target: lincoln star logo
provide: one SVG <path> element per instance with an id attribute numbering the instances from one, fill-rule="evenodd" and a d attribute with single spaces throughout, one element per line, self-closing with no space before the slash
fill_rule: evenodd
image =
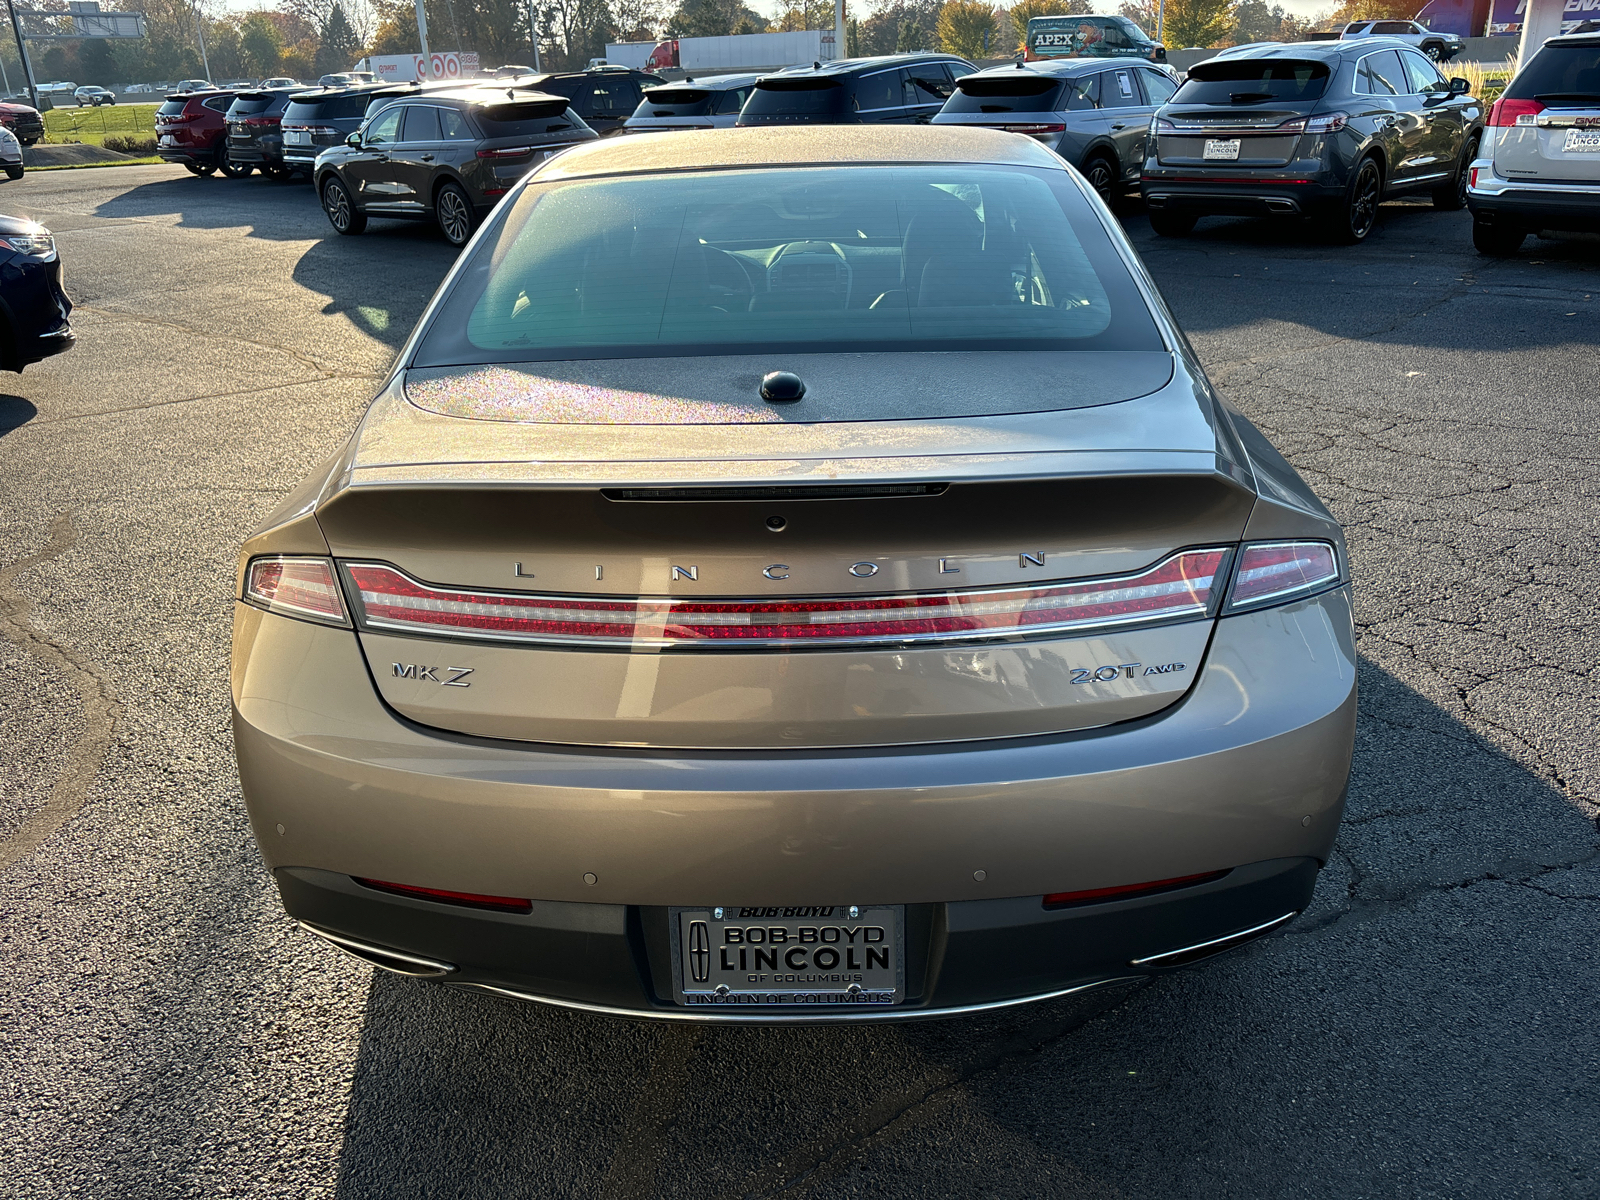
<path id="1" fill-rule="evenodd" d="M 707 923 L 703 921 L 691 921 L 689 933 L 689 957 L 693 982 L 704 983 L 709 981 L 710 959 L 709 933 Z"/>

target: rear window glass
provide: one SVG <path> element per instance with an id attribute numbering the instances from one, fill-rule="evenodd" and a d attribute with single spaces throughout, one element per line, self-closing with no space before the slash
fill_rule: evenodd
<path id="1" fill-rule="evenodd" d="M 158 115 L 165 116 L 172 116 L 182 114 L 187 104 L 187 98 L 179 98 L 169 99 L 162 103 L 158 110 Z"/>
<path id="2" fill-rule="evenodd" d="M 648 90 L 635 115 L 645 117 L 690 116 L 709 115 L 712 111 L 713 101 L 721 94 L 704 89 L 679 88 L 659 88 Z"/>
<path id="3" fill-rule="evenodd" d="M 1600 100 L 1600 45 L 1545 46 L 1535 55 L 1526 68 L 1514 78 L 1504 94 L 1507 98 L 1522 99 L 1538 98 L 1548 103 L 1553 99 L 1569 99 L 1576 103 Z"/>
<path id="4" fill-rule="evenodd" d="M 359 119 L 365 115 L 370 96 L 364 92 L 304 100 L 292 100 L 287 108 L 284 119 L 288 122 L 313 122 L 320 120 Z"/>
<path id="5" fill-rule="evenodd" d="M 1064 173 L 1021 168 L 908 166 L 731 171 L 579 181 L 530 187 L 475 252 L 428 328 L 414 365 L 430 366 L 565 359 L 746 353 L 780 347 L 797 351 L 973 349 L 1162 350 L 1163 344 L 1140 294 L 1103 229 Z"/>
<path id="6" fill-rule="evenodd" d="M 831 114 L 842 111 L 846 90 L 839 79 L 809 77 L 791 79 L 775 78 L 760 80 L 741 113 L 741 118 L 755 116 L 810 116 Z M 899 74 L 891 72 L 886 76 L 893 80 L 898 90 Z M 861 107 L 871 107 L 863 101 Z"/>
<path id="7" fill-rule="evenodd" d="M 1251 103 L 1263 101 L 1307 102 L 1321 98 L 1330 74 L 1326 64 L 1315 61 L 1253 58 L 1235 60 L 1221 59 L 1202 63 L 1190 68 L 1187 80 L 1178 90 L 1172 102 L 1222 105 Z"/>
<path id="8" fill-rule="evenodd" d="M 1017 72 L 1017 78 L 1004 78 L 969 76 L 959 81 L 957 89 L 942 110 L 947 113 L 997 113 L 1058 111 L 1058 99 L 1063 91 L 1063 80 Z M 1075 81 L 1067 81 L 1067 93 L 1076 94 Z"/>
<path id="9" fill-rule="evenodd" d="M 567 104 L 563 101 L 549 100 L 536 102 L 518 102 L 474 107 L 473 115 L 486 138 L 521 136 L 533 136 L 569 130 L 574 127 L 573 119 L 567 116 Z"/>
<path id="10" fill-rule="evenodd" d="M 230 115 L 241 116 L 263 113 L 273 106 L 276 97 L 269 94 L 257 94 L 240 95 L 235 97 L 229 111 Z"/>

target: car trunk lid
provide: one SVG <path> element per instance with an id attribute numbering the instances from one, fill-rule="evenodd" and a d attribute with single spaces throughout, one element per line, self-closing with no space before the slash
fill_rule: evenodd
<path id="1" fill-rule="evenodd" d="M 1056 733 L 1151 715 L 1183 696 L 1205 652 L 1230 554 L 1253 502 L 1249 488 L 1219 460 L 1214 430 L 1170 386 L 1149 400 L 1087 410 L 944 421 L 605 426 L 450 419 L 393 398 L 374 407 L 349 473 L 317 513 L 361 617 L 359 636 L 380 693 L 404 717 L 460 734 L 554 743 L 711 749 L 888 745 Z M 1125 450 L 1127 446 L 1171 445 L 1176 432 L 1194 442 L 1187 450 Z"/>

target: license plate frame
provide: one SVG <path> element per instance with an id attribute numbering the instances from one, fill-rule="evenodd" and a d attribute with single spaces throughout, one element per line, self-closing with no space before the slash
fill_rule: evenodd
<path id="1" fill-rule="evenodd" d="M 1562 153 L 1600 153 L 1600 128 L 1567 128 L 1562 147 Z"/>
<path id="2" fill-rule="evenodd" d="M 1238 138 L 1227 139 L 1206 138 L 1203 147 L 1203 157 L 1205 161 L 1237 161 L 1241 155 L 1242 139 Z"/>
<path id="3" fill-rule="evenodd" d="M 668 909 L 674 998 L 683 1008 L 750 1012 L 769 1009 L 836 1011 L 858 1008 L 882 1010 L 905 1002 L 905 907 L 901 905 L 826 905 L 822 906 L 705 906 Z"/>

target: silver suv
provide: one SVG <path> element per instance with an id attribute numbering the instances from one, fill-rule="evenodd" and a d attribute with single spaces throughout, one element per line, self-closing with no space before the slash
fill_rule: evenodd
<path id="1" fill-rule="evenodd" d="M 1170 68 L 1123 59 L 1077 58 L 1029 62 L 986 70 L 960 78 L 933 124 L 980 126 L 1032 136 L 1074 165 L 1109 205 L 1140 179 L 1152 113 L 1175 95 L 1179 85 Z"/>
<path id="2" fill-rule="evenodd" d="M 1415 21 L 1409 20 L 1352 21 L 1340 34 L 1340 40 L 1351 40 L 1369 37 L 1385 37 L 1396 38 L 1416 48 L 1435 62 L 1445 62 L 1457 56 L 1465 47 L 1464 39 L 1455 34 L 1436 32 Z"/>
<path id="3" fill-rule="evenodd" d="M 1498 256 L 1514 254 L 1529 233 L 1541 230 L 1600 231 L 1600 32 L 1550 38 L 1515 77 L 1491 109 L 1477 159 L 1471 165 L 1466 200 L 1474 216 L 1473 242 L 1481 253 Z"/>

